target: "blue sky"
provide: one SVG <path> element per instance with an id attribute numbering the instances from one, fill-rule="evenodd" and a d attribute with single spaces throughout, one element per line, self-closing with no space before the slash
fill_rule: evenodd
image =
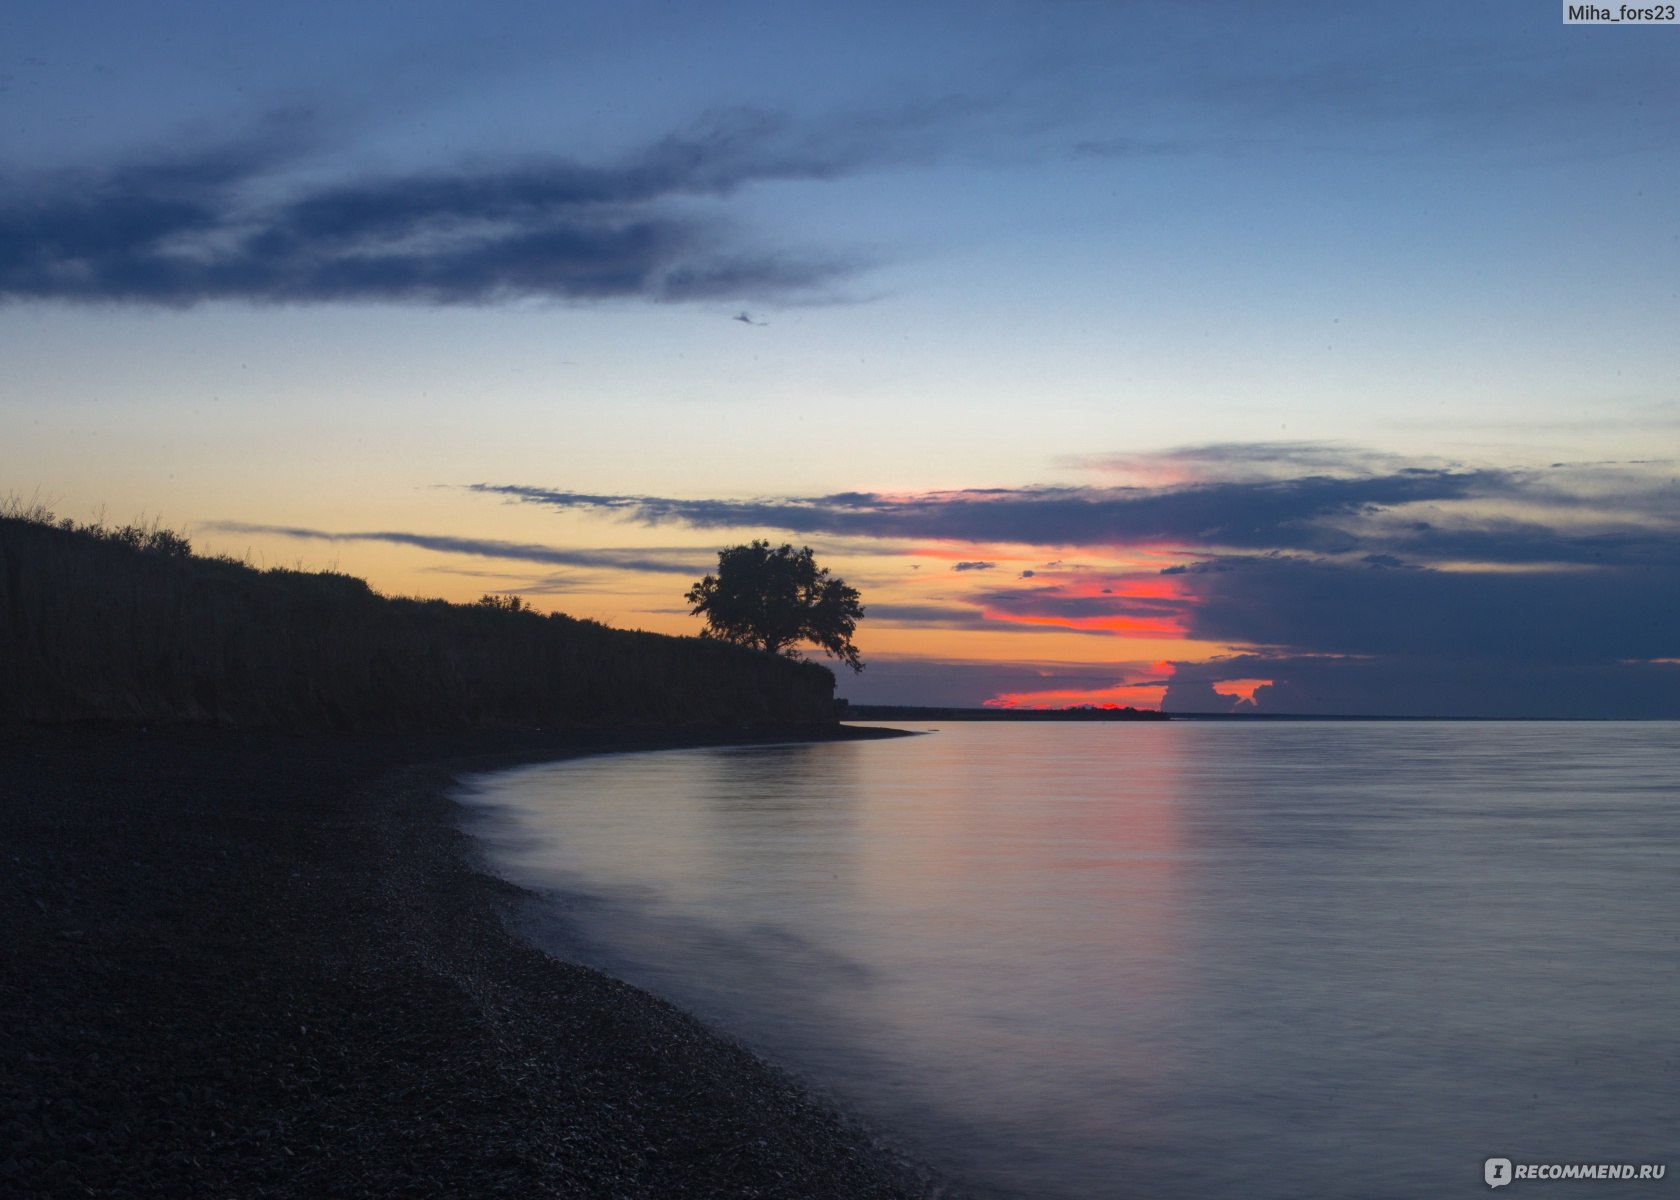
<path id="1" fill-rule="evenodd" d="M 1663 601 L 1680 579 L 1674 459 L 1680 443 L 1679 29 L 1564 26 L 1558 5 L 929 4 L 916 7 L 700 4 L 155 6 L 68 4 L 0 13 L 0 489 L 80 517 L 158 515 L 207 549 L 361 573 L 385 591 L 469 598 L 491 589 L 622 625 L 692 633 L 680 593 L 720 546 L 759 536 L 798 541 L 864 591 L 866 672 L 839 689 L 856 700 L 949 703 L 1107 702 L 1468 715 L 1680 715 L 1680 641 Z"/>

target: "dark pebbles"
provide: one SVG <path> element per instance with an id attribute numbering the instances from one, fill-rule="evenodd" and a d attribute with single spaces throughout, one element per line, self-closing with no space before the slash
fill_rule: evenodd
<path id="1" fill-rule="evenodd" d="M 810 1098 L 786 1078 L 662 1001 L 582 967 L 555 961 L 507 934 L 500 914 L 513 889 L 476 871 L 445 794 L 453 772 L 609 747 L 685 743 L 682 734 L 489 735 L 395 738 L 304 736 L 202 730 L 14 729 L 0 734 L 0 1194 L 8 1197 L 778 1197 L 854 1199 L 948 1195 L 942 1185 Z"/>

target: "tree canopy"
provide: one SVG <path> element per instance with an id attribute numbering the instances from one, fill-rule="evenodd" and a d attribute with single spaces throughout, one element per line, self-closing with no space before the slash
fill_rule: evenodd
<path id="1" fill-rule="evenodd" d="M 810 642 L 859 672 L 864 668 L 852 639 L 858 621 L 865 615 L 856 589 L 817 566 L 809 546 L 797 551 L 788 543 L 773 549 L 765 539 L 719 551 L 717 572 L 696 582 L 686 594 L 693 615 L 704 615 L 708 624 L 700 635 L 789 657 L 800 657 L 796 644 Z"/>

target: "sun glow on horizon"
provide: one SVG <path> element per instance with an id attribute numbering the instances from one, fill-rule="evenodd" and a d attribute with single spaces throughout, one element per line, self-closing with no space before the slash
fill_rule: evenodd
<path id="1" fill-rule="evenodd" d="M 982 702 L 982 707 L 1008 709 L 1055 709 L 1088 706 L 1098 708 L 1132 708 L 1160 710 L 1167 687 L 1166 681 L 1141 680 L 1097 689 L 1049 689 L 1041 691 L 1003 692 Z"/>

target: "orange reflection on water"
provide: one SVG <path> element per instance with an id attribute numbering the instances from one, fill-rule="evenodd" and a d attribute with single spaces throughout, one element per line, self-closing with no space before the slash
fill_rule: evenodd
<path id="1" fill-rule="evenodd" d="M 966 1057 L 1019 1058 L 1024 1062 L 1075 1061 L 1098 1052 L 1122 1079 L 1152 1078 L 1172 1066 L 1157 1059 L 1158 1031 L 1171 1017 L 1171 997 L 1181 991 L 1184 850 L 1180 809 L 1180 740 L 1166 726 L 1006 725 L 958 723 L 896 754 L 887 745 L 857 756 L 858 834 L 870 851 L 853 864 L 872 908 L 895 914 L 888 937 L 922 939 L 915 949 L 932 979 L 972 979 L 984 992 L 953 1013 L 949 996 L 914 983 L 876 994 L 891 1019 L 938 1041 L 926 1049 L 949 1057 L 957 1071 Z M 1062 1028 L 1032 1018 L 1045 1010 L 1043 992 L 1075 987 L 1116 1017 L 1110 1029 Z M 1063 1121 L 1100 1127 L 1104 1113 L 1069 1111 Z M 1023 946 L 1039 947 L 1042 957 L 1019 958 Z"/>

